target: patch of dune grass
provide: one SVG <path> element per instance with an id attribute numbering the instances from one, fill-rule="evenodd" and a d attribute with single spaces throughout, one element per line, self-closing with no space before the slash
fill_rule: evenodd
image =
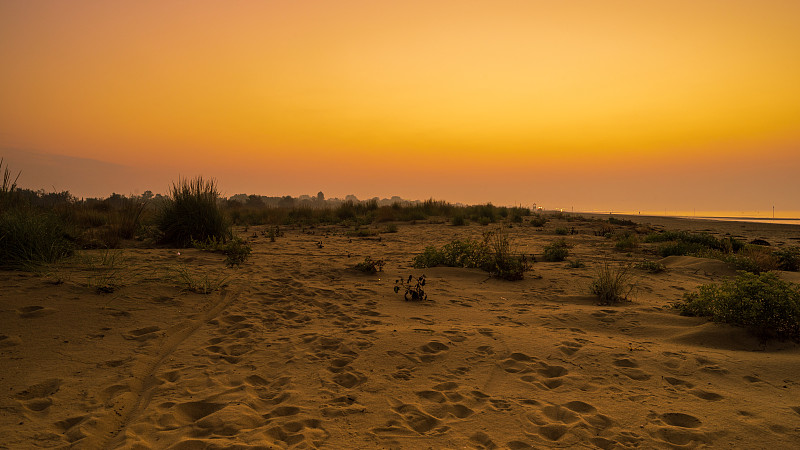
<path id="1" fill-rule="evenodd" d="M 629 301 L 630 296 L 636 287 L 630 266 L 611 267 L 606 261 L 597 271 L 596 276 L 590 287 L 590 292 L 599 298 L 599 303 L 603 305 L 609 305 Z"/>
<path id="2" fill-rule="evenodd" d="M 674 306 L 684 315 L 707 317 L 716 322 L 726 323 L 744 327 L 763 340 L 772 338 L 800 340 L 800 286 L 783 281 L 774 273 L 755 274 L 742 271 L 736 278 L 717 284 L 701 285 L 696 292 L 685 294 L 683 300 Z"/>
<path id="3" fill-rule="evenodd" d="M 161 243 L 182 247 L 189 247 L 193 241 L 205 242 L 210 238 L 226 240 L 232 237 L 230 224 L 217 203 L 219 192 L 214 180 L 204 180 L 201 176 L 190 180 L 186 179 L 180 179 L 177 184 L 173 184 L 170 195 L 163 204 L 156 220 L 158 228 L 162 234 Z"/>
<path id="4" fill-rule="evenodd" d="M 509 280 L 518 280 L 523 278 L 525 272 L 529 267 L 526 258 L 518 253 L 504 229 L 501 227 L 495 230 L 484 233 L 483 241 L 471 240 L 454 240 L 438 249 L 433 246 L 428 246 L 423 253 L 415 257 L 412 264 L 416 268 L 422 268 L 440 266 L 472 268 L 478 268 L 486 271 L 498 278 Z"/>
<path id="5" fill-rule="evenodd" d="M 69 235 L 63 222 L 54 214 L 23 207 L 17 207 L 0 212 L 0 268 L 11 269 L 27 269 L 43 263 L 52 263 L 62 258 L 73 254 L 74 250 L 73 240 Z"/>

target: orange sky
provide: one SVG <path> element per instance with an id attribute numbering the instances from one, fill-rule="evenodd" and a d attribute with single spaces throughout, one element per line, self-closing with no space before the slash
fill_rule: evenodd
<path id="1" fill-rule="evenodd" d="M 785 210 L 800 210 L 800 185 L 794 172 L 800 172 L 800 4 L 796 0 L 546 1 L 242 1 L 236 2 L 168 1 L 109 2 L 107 1 L 0 2 L 0 154 L 53 154 L 115 163 L 143 176 L 121 187 L 105 179 L 82 176 L 59 187 L 86 195 L 106 195 L 112 191 L 162 190 L 179 174 L 216 176 L 226 193 L 301 194 L 323 190 L 329 195 L 434 197 L 463 202 L 532 203 L 588 209 L 691 209 L 698 202 L 706 209 L 738 209 L 746 192 L 755 210 L 777 201 Z M 9 165 L 51 176 L 26 159 L 6 157 Z M 686 192 L 687 179 L 696 193 Z"/>

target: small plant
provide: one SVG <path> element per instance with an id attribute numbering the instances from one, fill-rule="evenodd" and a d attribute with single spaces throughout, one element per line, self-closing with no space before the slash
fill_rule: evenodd
<path id="1" fill-rule="evenodd" d="M 478 219 L 478 223 L 482 226 L 487 226 L 493 221 L 488 217 L 481 217 Z"/>
<path id="2" fill-rule="evenodd" d="M 270 241 L 271 242 L 275 242 L 277 237 L 282 237 L 283 235 L 278 225 L 275 226 L 270 226 L 264 231 L 262 231 L 262 235 L 268 237 Z"/>
<path id="3" fill-rule="evenodd" d="M 425 276 L 424 274 L 417 278 L 415 284 L 411 284 L 414 280 L 413 275 L 409 275 L 408 280 L 398 279 L 395 281 L 394 292 L 397 293 L 402 289 L 404 290 L 404 299 L 407 301 L 423 301 L 427 300 L 427 295 L 424 290 L 425 285 L 426 283 Z"/>
<path id="4" fill-rule="evenodd" d="M 357 270 L 364 273 L 373 274 L 377 272 L 381 272 L 382 268 L 386 263 L 382 260 L 372 260 L 372 257 L 366 256 L 364 261 L 357 264 L 353 267 Z"/>
<path id="5" fill-rule="evenodd" d="M 635 268 L 641 270 L 651 273 L 655 274 L 656 273 L 661 273 L 666 271 L 666 267 L 661 263 L 653 261 L 642 261 L 635 264 L 634 265 Z"/>
<path id="6" fill-rule="evenodd" d="M 493 251 L 491 255 L 493 257 L 488 270 L 495 277 L 511 281 L 523 279 L 525 271 L 529 269 L 529 265 L 525 255 L 518 255 L 511 242 L 508 237 L 507 233 L 502 227 L 493 232 L 485 233 L 484 240 Z"/>
<path id="7" fill-rule="evenodd" d="M 590 292 L 598 297 L 600 305 L 610 305 L 622 302 L 629 301 L 629 296 L 632 294 L 636 287 L 630 272 L 630 266 L 624 266 L 613 268 L 606 262 L 598 269 L 596 276 L 591 285 Z"/>
<path id="8" fill-rule="evenodd" d="M 731 280 L 727 280 L 720 284 L 701 285 L 696 292 L 688 293 L 674 306 L 684 315 L 708 317 L 715 322 L 727 323 L 747 328 L 762 340 L 773 338 L 800 340 L 800 286 L 783 281 L 774 273 L 754 274 L 741 271 L 739 276 Z"/>
<path id="9" fill-rule="evenodd" d="M 466 224 L 466 220 L 463 215 L 455 215 L 451 220 L 451 224 L 454 226 L 465 226 Z"/>
<path id="10" fill-rule="evenodd" d="M 530 224 L 535 227 L 540 227 L 538 228 L 544 227 L 548 220 L 540 215 L 536 215 L 530 220 Z"/>
<path id="11" fill-rule="evenodd" d="M 550 244 L 544 247 L 543 258 L 546 261 L 553 262 L 557 262 L 564 261 L 569 254 L 569 245 L 563 238 L 557 240 Z"/>
<path id="12" fill-rule="evenodd" d="M 779 269 L 786 271 L 800 271 L 800 247 L 785 247 L 774 252 L 777 259 Z"/>
<path id="13" fill-rule="evenodd" d="M 105 250 L 100 252 L 99 257 L 95 256 L 84 255 L 81 262 L 85 265 L 88 275 L 86 279 L 86 286 L 93 289 L 98 293 L 112 293 L 123 285 L 123 275 L 130 275 L 130 269 L 124 264 L 125 260 L 123 253 L 121 251 Z"/>
<path id="14" fill-rule="evenodd" d="M 206 295 L 226 287 L 229 283 L 229 277 L 223 274 L 210 275 L 207 271 L 200 275 L 195 275 L 184 266 L 180 265 L 173 269 L 173 277 L 187 290 L 193 292 Z"/>
<path id="15" fill-rule="evenodd" d="M 253 249 L 245 242 L 242 239 L 234 238 L 225 246 L 224 251 L 226 257 L 225 264 L 229 267 L 238 267 L 248 259 Z"/>
<path id="16" fill-rule="evenodd" d="M 639 239 L 637 235 L 633 233 L 628 232 L 618 236 L 614 248 L 619 251 L 631 251 L 639 247 Z"/>
<path id="17" fill-rule="evenodd" d="M 584 268 L 586 267 L 585 263 L 578 259 L 574 259 L 576 260 L 568 260 L 568 267 L 573 269 Z"/>
<path id="18" fill-rule="evenodd" d="M 389 225 L 388 223 L 382 232 L 385 233 L 396 233 L 398 232 L 398 228 L 397 224 L 391 223 Z"/>
<path id="19" fill-rule="evenodd" d="M 564 227 L 556 227 L 554 231 L 556 235 L 566 235 L 570 234 L 570 230 L 568 228 Z"/>
<path id="20" fill-rule="evenodd" d="M 202 242 L 193 240 L 191 245 L 199 250 L 217 253 L 222 253 L 226 255 L 225 264 L 230 267 L 239 266 L 247 260 L 253 250 L 248 244 L 238 237 L 232 239 L 226 242 L 215 237 L 209 237 L 207 240 Z"/>
<path id="21" fill-rule="evenodd" d="M 629 226 L 634 226 L 637 224 L 636 223 L 630 220 L 626 219 L 619 219 L 612 217 L 611 216 L 608 220 L 609 223 L 614 225 Z"/>
<path id="22" fill-rule="evenodd" d="M 374 229 L 356 227 L 355 229 L 351 230 L 346 233 L 347 236 L 356 237 L 370 237 L 379 234 L 379 231 Z"/>

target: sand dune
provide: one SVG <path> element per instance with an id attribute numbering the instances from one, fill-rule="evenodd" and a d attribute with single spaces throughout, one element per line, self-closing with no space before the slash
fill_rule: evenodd
<path id="1" fill-rule="evenodd" d="M 659 274 L 637 273 L 639 288 L 633 303 L 600 307 L 587 291 L 595 270 L 601 263 L 660 259 L 653 255 L 615 253 L 609 240 L 594 235 L 595 223 L 572 224 L 580 234 L 567 236 L 586 268 L 568 268 L 565 263 L 538 262 L 522 282 L 496 281 L 480 270 L 450 268 L 412 269 L 410 260 L 428 244 L 440 245 L 458 237 L 479 237 L 484 227 L 435 224 L 400 225 L 398 233 L 381 235 L 381 240 L 348 238 L 342 228 L 289 231 L 275 242 L 240 231 L 253 244 L 253 257 L 239 269 L 223 269 L 222 256 L 193 250 L 125 249 L 124 270 L 117 275 L 122 285 L 112 293 L 96 294 L 85 268 L 66 266 L 53 275 L 1 272 L 2 306 L 0 317 L 1 448 L 57 447 L 66 448 L 531 448 L 556 447 L 621 448 L 692 448 L 696 447 L 787 448 L 800 441 L 800 345 L 788 342 L 761 343 L 741 329 L 678 315 L 668 306 L 689 290 L 736 273 L 718 260 L 672 256 L 662 261 L 669 271 Z M 792 226 L 671 220 L 657 225 L 671 228 L 706 229 L 795 246 L 800 233 Z M 177 267 L 190 267 L 194 272 L 231 277 L 226 289 L 205 296 L 186 291 L 166 275 Z M 523 253 L 536 254 L 558 236 L 528 226 L 508 230 Z M 428 302 L 406 302 L 393 289 L 395 279 L 425 273 Z M 366 256 L 386 260 L 383 272 L 367 276 L 350 268 Z"/>

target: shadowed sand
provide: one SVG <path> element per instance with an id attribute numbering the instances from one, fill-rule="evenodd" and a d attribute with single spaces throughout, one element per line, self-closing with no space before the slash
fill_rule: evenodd
<path id="1" fill-rule="evenodd" d="M 368 239 L 346 238 L 343 228 L 290 229 L 277 242 L 239 230 L 253 245 L 253 257 L 238 270 L 223 269 L 222 256 L 193 250 L 126 249 L 130 274 L 112 294 L 98 294 L 80 283 L 80 268 L 64 268 L 57 286 L 50 276 L 1 271 L 2 305 L 0 312 L 0 414 L 1 448 L 58 447 L 93 448 L 509 448 L 574 447 L 603 448 L 691 448 L 695 447 L 786 448 L 800 441 L 800 346 L 790 342 L 760 343 L 741 329 L 677 315 L 668 305 L 696 286 L 736 274 L 721 261 L 689 257 L 664 258 L 668 271 L 660 274 L 637 273 L 640 288 L 632 304 L 599 307 L 587 291 L 596 268 L 605 261 L 639 261 L 658 257 L 615 252 L 611 241 L 594 235 L 597 223 L 571 222 L 579 234 L 566 236 L 587 268 L 568 268 L 566 263 L 538 262 L 521 282 L 496 281 L 480 270 L 449 268 L 411 269 L 411 259 L 427 245 L 441 245 L 455 238 L 479 238 L 485 227 L 436 224 L 400 225 L 399 232 Z M 642 218 L 665 228 L 712 231 L 797 246 L 800 230 L 795 226 Z M 228 273 L 232 280 L 225 290 L 207 296 L 184 291 L 162 274 L 179 263 L 207 273 Z M 522 253 L 535 254 L 559 236 L 527 226 L 508 230 Z M 411 304 L 393 292 L 394 279 L 425 273 L 429 302 Z M 369 276 L 350 269 L 366 256 L 387 261 L 384 272 Z M 784 278 L 798 282 L 798 273 L 784 273 Z"/>

